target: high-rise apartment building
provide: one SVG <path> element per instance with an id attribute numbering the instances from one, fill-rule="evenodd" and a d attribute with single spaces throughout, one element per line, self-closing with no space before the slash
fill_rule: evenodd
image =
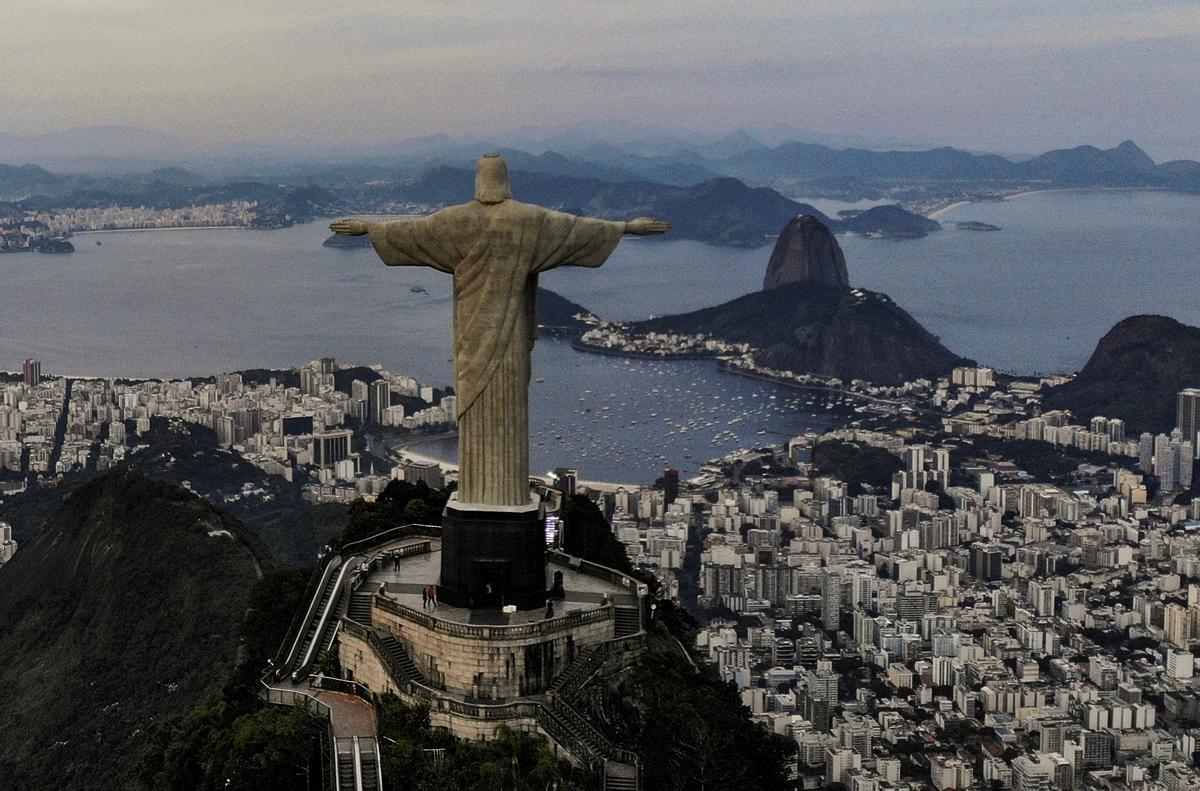
<path id="1" fill-rule="evenodd" d="M 444 485 L 444 476 L 439 464 L 433 461 L 411 460 L 405 460 L 402 465 L 403 477 L 406 482 L 415 484 L 421 482 L 434 489 L 441 489 Z"/>
<path id="2" fill-rule="evenodd" d="M 345 430 L 316 433 L 313 437 L 313 464 L 319 467 L 331 467 L 345 459 L 350 458 L 351 454 L 353 431 Z"/>
<path id="3" fill-rule="evenodd" d="M 23 380 L 25 385 L 29 387 L 33 387 L 40 383 L 42 377 L 41 370 L 41 364 L 39 360 L 35 358 L 26 358 L 23 364 Z"/>
<path id="4" fill-rule="evenodd" d="M 1197 435 L 1200 430 L 1200 388 L 1188 388 L 1179 393 L 1177 399 L 1177 418 L 1176 427 L 1181 433 L 1184 441 L 1191 442 L 1194 449 L 1200 446 L 1197 440 Z"/>
<path id="5" fill-rule="evenodd" d="M 369 383 L 367 390 L 367 421 L 373 424 L 380 425 L 385 423 L 386 411 L 391 405 L 390 383 L 385 379 L 381 378 Z"/>

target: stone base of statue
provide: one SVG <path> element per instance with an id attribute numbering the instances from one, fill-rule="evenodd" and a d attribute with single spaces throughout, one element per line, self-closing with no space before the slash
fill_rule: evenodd
<path id="1" fill-rule="evenodd" d="M 438 599 L 453 606 L 474 609 L 495 609 L 509 604 L 525 610 L 544 607 L 547 599 L 544 518 L 542 506 L 535 494 L 527 506 L 502 506 L 461 503 L 454 493 L 443 511 L 442 548 Z"/>

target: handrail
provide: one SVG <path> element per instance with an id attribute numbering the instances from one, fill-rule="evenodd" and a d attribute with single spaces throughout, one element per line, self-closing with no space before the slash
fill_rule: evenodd
<path id="1" fill-rule="evenodd" d="M 330 596 L 317 624 L 313 639 L 303 657 L 292 674 L 294 681 L 314 662 L 314 654 L 320 647 L 320 638 L 326 627 L 331 614 L 335 612 L 340 597 L 335 594 Z M 355 564 L 351 562 L 355 559 L 351 557 L 342 561 L 338 577 L 334 584 L 335 591 L 346 584 L 346 575 L 352 571 Z"/>
<path id="2" fill-rule="evenodd" d="M 546 635 L 571 627 L 612 618 L 613 605 L 568 613 L 562 616 L 527 624 L 482 626 L 446 621 L 416 610 L 377 593 L 374 597 L 374 607 L 415 622 L 428 629 L 450 635 L 489 640 L 507 640 Z"/>
<path id="3" fill-rule="evenodd" d="M 372 702 L 372 694 L 369 688 L 357 681 L 329 676 L 317 673 L 309 678 L 309 686 L 319 689 L 324 689 L 354 695 L 368 702 Z"/>
<path id="4" fill-rule="evenodd" d="M 263 688 L 260 694 L 268 704 L 281 705 L 302 705 L 308 714 L 325 719 L 332 757 L 332 762 L 330 766 L 330 772 L 333 778 L 332 787 L 337 790 L 340 786 L 337 770 L 337 754 L 336 739 L 333 734 L 332 715 L 332 708 L 315 697 L 299 690 L 273 687 L 260 677 L 259 682 Z"/>
<path id="5" fill-rule="evenodd" d="M 581 570 L 588 575 L 600 578 L 626 588 L 635 596 L 640 596 L 645 584 L 628 575 L 613 569 L 579 557 L 571 555 L 560 550 L 547 548 L 546 552 L 548 560 L 553 560 L 562 565 L 567 565 Z"/>
<path id="6" fill-rule="evenodd" d="M 409 557 L 414 555 L 431 553 L 432 549 L 432 540 L 427 540 L 403 546 L 388 552 L 401 558 Z M 376 553 L 366 561 L 373 572 L 376 568 L 376 563 L 382 559 L 385 564 L 387 556 L 383 553 Z M 366 581 L 366 575 L 360 575 L 352 581 L 352 591 L 357 592 Z"/>
<path id="7" fill-rule="evenodd" d="M 332 716 L 332 710 L 330 706 L 311 695 L 299 690 L 285 689 L 271 686 L 262 681 L 264 688 L 264 694 L 267 703 L 278 705 L 301 705 L 311 714 L 329 720 Z"/>
<path id="8" fill-rule="evenodd" d="M 337 550 L 337 554 L 358 554 L 379 544 L 385 543 L 395 537 L 405 537 L 425 535 L 435 537 L 441 534 L 441 526 L 410 523 L 386 530 L 344 545 Z M 427 534 L 419 532 L 415 528 L 432 531 Z"/>
<path id="9" fill-rule="evenodd" d="M 359 736 L 352 736 L 353 761 L 356 786 L 357 789 L 363 789 L 363 778 L 361 756 L 360 749 Z"/>
<path id="10" fill-rule="evenodd" d="M 314 585 L 319 585 L 324 576 L 324 572 L 335 555 L 331 555 L 324 558 L 318 558 L 324 562 L 314 566 L 306 583 L 305 589 L 300 601 L 311 601 L 315 593 Z M 288 636 L 291 635 L 301 617 L 301 612 L 298 608 L 294 613 L 278 649 L 273 658 L 274 662 L 280 663 L 272 666 L 268 673 L 273 672 L 278 668 L 283 668 L 288 666 L 287 658 L 281 656 L 288 647 Z"/>
<path id="11" fill-rule="evenodd" d="M 633 647 L 641 647 L 644 643 L 644 634 L 639 632 L 634 634 L 612 639 L 595 645 L 587 656 L 580 657 L 565 670 L 562 677 L 552 687 L 553 693 L 566 700 L 573 700 L 588 680 L 615 655 Z"/>
<path id="12" fill-rule="evenodd" d="M 377 786 L 376 784 L 376 791 L 382 790 L 383 767 L 380 749 L 378 739 L 372 739 L 373 748 L 375 759 Z"/>
<path id="13" fill-rule="evenodd" d="M 295 660 L 304 636 L 306 635 L 320 601 L 322 593 L 326 588 L 329 582 L 329 578 L 333 573 L 344 561 L 339 555 L 335 554 L 330 557 L 321 575 L 319 584 L 313 592 L 309 606 L 306 610 L 303 620 L 285 660 L 279 667 L 279 671 L 286 673 L 292 666 Z"/>

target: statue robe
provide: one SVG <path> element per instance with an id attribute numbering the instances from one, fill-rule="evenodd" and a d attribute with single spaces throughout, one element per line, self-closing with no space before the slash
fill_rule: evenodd
<path id="1" fill-rule="evenodd" d="M 459 498 L 462 503 L 520 507 L 530 503 L 528 391 L 532 350 L 537 334 L 537 274 L 559 266 L 600 267 L 624 235 L 624 223 L 582 218 L 509 199 L 492 205 L 476 202 L 446 208 L 426 218 L 369 224 L 371 242 L 381 259 L 390 266 L 428 266 L 454 275 L 454 353 L 460 477 Z"/>

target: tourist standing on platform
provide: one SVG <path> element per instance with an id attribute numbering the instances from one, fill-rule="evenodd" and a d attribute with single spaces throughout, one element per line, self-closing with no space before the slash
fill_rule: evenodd
<path id="1" fill-rule="evenodd" d="M 423 610 L 428 608 L 429 598 L 429 587 L 427 586 L 422 589 Z"/>
<path id="2" fill-rule="evenodd" d="M 437 585 L 435 584 L 429 586 L 431 603 L 433 608 L 436 608 L 437 604 Z"/>

